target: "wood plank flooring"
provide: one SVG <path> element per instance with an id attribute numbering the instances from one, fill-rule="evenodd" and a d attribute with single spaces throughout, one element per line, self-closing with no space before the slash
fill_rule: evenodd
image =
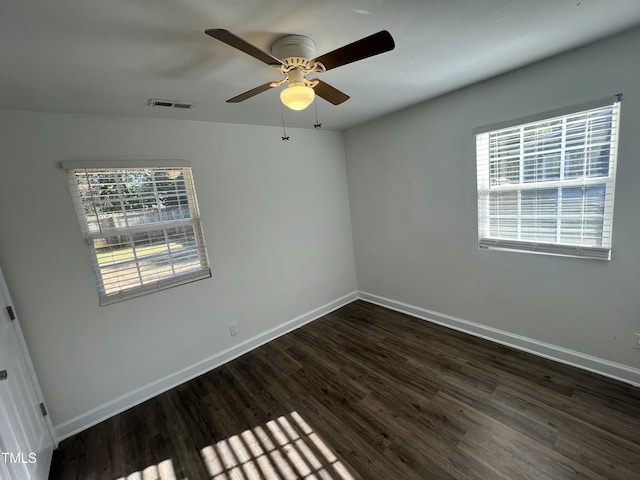
<path id="1" fill-rule="evenodd" d="M 50 480 L 247 479 L 506 479 L 640 479 L 640 389 L 421 321 L 359 300 L 227 364 L 62 442 L 54 454 Z"/>

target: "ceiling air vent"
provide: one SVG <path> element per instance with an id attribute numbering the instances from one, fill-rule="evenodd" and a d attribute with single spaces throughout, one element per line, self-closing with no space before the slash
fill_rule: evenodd
<path id="1" fill-rule="evenodd" d="M 183 109 L 189 109 L 193 108 L 193 103 L 179 102 L 170 100 L 158 99 L 150 98 L 147 105 L 154 107 L 165 107 Z"/>

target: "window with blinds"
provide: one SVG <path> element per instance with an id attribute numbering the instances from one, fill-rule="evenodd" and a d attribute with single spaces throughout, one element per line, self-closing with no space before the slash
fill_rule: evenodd
<path id="1" fill-rule="evenodd" d="M 570 113 L 552 114 L 511 124 L 476 130 L 479 247 L 492 248 L 610 260 L 620 101 L 613 101 L 597 102 Z"/>
<path id="2" fill-rule="evenodd" d="M 83 162 L 63 162 L 63 167 L 68 170 L 70 188 L 95 275 L 100 306 L 211 276 L 199 215 L 191 168 L 187 165 L 176 165 L 174 161 L 166 166 L 158 166 L 158 162 L 149 165 L 121 166 L 96 167 Z"/>

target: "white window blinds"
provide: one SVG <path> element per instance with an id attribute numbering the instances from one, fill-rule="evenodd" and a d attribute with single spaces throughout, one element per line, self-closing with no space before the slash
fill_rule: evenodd
<path id="1" fill-rule="evenodd" d="M 191 168 L 186 166 L 106 168 L 90 167 L 76 168 L 76 162 L 67 162 L 62 165 L 68 169 L 70 187 L 86 243 L 88 247 L 96 280 L 99 300 L 102 305 L 211 276 L 199 216 Z"/>
<path id="2" fill-rule="evenodd" d="M 479 247 L 494 248 L 603 259 L 610 259 L 620 102 L 612 101 L 605 104 L 578 111 L 476 133 Z"/>

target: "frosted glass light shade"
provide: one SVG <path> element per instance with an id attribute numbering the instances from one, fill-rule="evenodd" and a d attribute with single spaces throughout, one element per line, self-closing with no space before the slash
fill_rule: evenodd
<path id="1" fill-rule="evenodd" d="M 303 84 L 293 84 L 282 90 L 280 96 L 282 103 L 289 108 L 293 110 L 302 110 L 308 107 L 313 102 L 315 95 L 314 89 Z"/>

